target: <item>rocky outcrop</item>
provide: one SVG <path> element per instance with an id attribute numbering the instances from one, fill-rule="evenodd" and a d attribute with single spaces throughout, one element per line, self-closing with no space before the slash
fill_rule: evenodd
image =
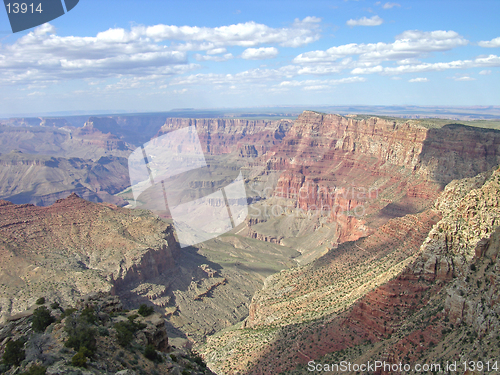
<path id="1" fill-rule="evenodd" d="M 37 367 L 48 375 L 95 374 L 115 374 L 126 375 L 163 373 L 180 374 L 189 370 L 201 374 L 212 374 L 200 358 L 192 354 L 189 350 L 172 347 L 169 343 L 165 320 L 159 313 L 152 313 L 146 316 L 138 314 L 140 310 L 124 310 L 119 298 L 105 293 L 92 293 L 81 298 L 74 307 L 55 305 L 48 300 L 42 308 L 46 310 L 54 320 L 43 332 L 35 332 L 28 315 L 0 326 L 0 355 L 4 354 L 7 344 L 12 341 L 22 343 L 19 349 L 24 355 L 24 360 L 17 366 L 10 363 L 2 363 L 2 373 L 8 375 L 31 372 Z M 75 346 L 75 337 L 80 334 L 77 340 L 84 336 L 88 346 L 84 363 L 78 367 L 73 359 L 79 348 Z M 149 347 L 150 354 L 146 355 L 145 347 Z M 74 344 L 68 345 L 72 336 Z M 76 326 L 77 335 L 73 334 Z"/>
<path id="2" fill-rule="evenodd" d="M 127 210 L 108 204 L 97 204 L 85 201 L 74 194 L 48 207 L 38 207 L 31 205 L 15 205 L 4 201 L 0 207 L 0 278 L 6 287 L 2 289 L 0 299 L 1 315 L 5 317 L 25 309 L 37 298 L 42 295 L 70 304 L 80 295 L 96 291 L 111 291 L 118 293 L 129 284 L 136 283 L 155 277 L 174 267 L 174 259 L 178 250 L 171 226 L 160 220 L 144 212 Z"/>

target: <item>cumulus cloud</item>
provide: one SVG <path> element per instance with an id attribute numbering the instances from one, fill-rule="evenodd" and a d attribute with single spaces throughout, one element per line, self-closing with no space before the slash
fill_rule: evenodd
<path id="1" fill-rule="evenodd" d="M 304 53 L 297 56 L 293 62 L 300 64 L 333 62 L 341 58 L 349 56 L 358 55 L 360 61 L 367 61 L 378 62 L 390 60 L 399 60 L 420 58 L 425 56 L 432 52 L 448 51 L 454 48 L 468 44 L 467 40 L 457 33 L 453 31 L 445 31 L 439 30 L 430 32 L 426 32 L 415 30 L 410 30 L 398 35 L 394 43 L 382 43 L 384 42 L 365 44 L 360 44 L 354 43 L 332 47 L 324 51 L 313 51 Z"/>
<path id="2" fill-rule="evenodd" d="M 318 26 L 320 19 L 315 17 L 307 17 L 302 20 L 296 19 L 292 26 L 287 28 L 272 28 L 266 25 L 256 23 L 252 21 L 248 22 L 212 28 L 204 27 L 166 25 L 162 24 L 151 26 L 141 26 L 133 27 L 129 34 L 138 37 L 147 37 L 157 41 L 171 40 L 189 42 L 203 42 L 212 44 L 217 48 L 229 46 L 254 47 L 261 44 L 269 43 L 273 43 L 288 47 L 299 47 L 318 40 L 320 36 Z"/>
<path id="3" fill-rule="evenodd" d="M 392 3 L 388 2 L 383 5 L 383 9 L 390 9 L 394 7 L 401 7 L 401 5 L 397 3 Z"/>
<path id="4" fill-rule="evenodd" d="M 492 71 L 490 70 L 482 70 L 478 73 L 481 75 L 490 75 Z"/>
<path id="5" fill-rule="evenodd" d="M 426 78 L 413 78 L 415 79 L 411 79 L 407 82 L 426 82 L 430 81 Z"/>
<path id="6" fill-rule="evenodd" d="M 243 59 L 254 60 L 258 60 L 274 58 L 278 55 L 278 50 L 274 47 L 262 47 L 260 48 L 249 48 L 244 51 L 241 56 Z"/>
<path id="7" fill-rule="evenodd" d="M 480 41 L 478 44 L 479 46 L 489 48 L 493 48 L 500 47 L 500 37 L 496 37 L 498 38 L 495 38 L 490 41 Z"/>
<path id="8" fill-rule="evenodd" d="M 249 59 L 259 59 L 276 57 L 278 51 L 275 47 L 253 48 L 264 43 L 272 43 L 289 47 L 303 46 L 320 38 L 319 24 L 321 20 L 316 17 L 307 17 L 301 20 L 297 18 L 289 27 L 275 28 L 253 22 L 211 28 L 205 27 L 164 25 L 142 26 L 135 26 L 128 30 L 121 28 L 113 28 L 98 33 L 94 36 L 79 37 L 75 36 L 58 36 L 54 26 L 47 23 L 36 28 L 12 44 L 0 45 L 0 83 L 7 84 L 34 83 L 52 83 L 68 79 L 104 79 L 123 76 L 150 76 L 154 74 L 168 76 L 183 74 L 200 66 L 188 62 L 188 51 L 205 51 L 205 54 L 198 53 L 193 57 L 199 61 L 226 61 L 235 57 L 227 51 L 227 47 L 234 46 L 248 47 L 241 57 Z"/>
<path id="9" fill-rule="evenodd" d="M 345 23 L 349 26 L 377 26 L 382 24 L 383 23 L 383 19 L 376 15 L 370 18 L 364 17 L 356 20 L 354 19 L 350 19 Z"/>
<path id="10" fill-rule="evenodd" d="M 0 82 L 8 84 L 20 83 L 51 82 L 67 79 L 116 77 L 120 75 L 143 76 L 154 74 L 173 75 L 191 70 L 197 66 L 188 63 L 186 53 L 173 50 L 144 39 L 138 39 L 131 35 L 118 29 L 99 33 L 94 37 L 63 37 L 56 35 L 54 26 L 45 23 L 21 38 L 11 45 L 4 45 L 0 47 Z"/>

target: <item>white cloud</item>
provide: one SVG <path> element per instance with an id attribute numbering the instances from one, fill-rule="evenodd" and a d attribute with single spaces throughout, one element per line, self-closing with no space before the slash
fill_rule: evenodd
<path id="1" fill-rule="evenodd" d="M 490 75 L 492 71 L 490 70 L 483 70 L 478 73 L 481 75 Z"/>
<path id="2" fill-rule="evenodd" d="M 227 51 L 227 49 L 225 48 L 216 48 L 212 49 L 205 52 L 210 55 L 226 53 Z"/>
<path id="3" fill-rule="evenodd" d="M 249 48 L 244 51 L 241 55 L 242 59 L 255 60 L 260 60 L 274 58 L 278 55 L 278 50 L 274 47 L 263 47 L 261 48 Z"/>
<path id="4" fill-rule="evenodd" d="M 354 20 L 355 19 L 350 19 L 345 23 L 349 26 L 377 26 L 382 24 L 384 20 L 380 18 L 380 17 L 376 15 L 370 18 L 364 17 L 360 19 Z"/>
<path id="5" fill-rule="evenodd" d="M 131 34 L 148 37 L 156 41 L 171 40 L 189 42 L 202 42 L 211 43 L 217 48 L 228 46 L 254 47 L 260 44 L 269 43 L 274 43 L 288 47 L 299 47 L 318 40 L 320 36 L 318 28 L 319 18 L 313 17 L 307 17 L 302 20 L 296 19 L 292 26 L 287 28 L 272 28 L 266 25 L 256 23 L 252 21 L 248 22 L 212 28 L 191 26 L 178 26 L 161 24 L 152 26 L 139 26 L 132 28 Z"/>
<path id="6" fill-rule="evenodd" d="M 169 76 L 183 74 L 200 66 L 196 64 L 189 64 L 188 51 L 206 51 L 206 54 L 197 54 L 193 57 L 199 61 L 225 61 L 235 57 L 226 51 L 228 46 L 254 47 L 264 43 L 273 43 L 290 47 L 302 46 L 320 38 L 319 24 L 321 20 L 316 17 L 307 17 L 301 20 L 296 19 L 291 26 L 282 28 L 273 28 L 266 25 L 250 22 L 212 28 L 204 27 L 164 25 L 144 26 L 135 26 L 128 30 L 121 28 L 113 28 L 87 37 L 57 35 L 55 27 L 47 23 L 36 28 L 13 43 L 0 45 L 0 84 L 42 84 L 58 82 L 70 79 L 106 79 L 120 77 L 138 77 L 156 74 Z M 278 50 L 273 47 L 247 49 L 244 53 L 243 58 L 255 59 L 276 57 Z"/>
<path id="7" fill-rule="evenodd" d="M 98 34 L 94 37 L 62 37 L 55 34 L 55 28 L 49 24 L 44 24 L 26 35 L 20 38 L 13 44 L 0 46 L 0 82 L 5 84 L 54 82 L 58 80 L 88 78 L 99 79 L 123 75 L 128 76 L 145 76 L 153 74 L 169 75 L 182 73 L 196 68 L 195 64 L 188 64 L 186 53 L 153 43 L 143 38 L 137 38 L 133 35 L 120 29 L 109 30 Z"/>
<path id="8" fill-rule="evenodd" d="M 383 72 L 384 68 L 381 65 L 377 65 L 377 66 L 366 68 L 356 68 L 351 71 L 351 74 L 367 74 L 378 73 Z"/>
<path id="9" fill-rule="evenodd" d="M 456 81 L 475 81 L 476 79 L 469 76 L 462 76 L 460 77 L 454 77 L 452 78 Z"/>
<path id="10" fill-rule="evenodd" d="M 447 51 L 457 47 L 466 45 L 468 41 L 454 31 L 445 31 L 439 30 L 430 32 L 426 32 L 415 30 L 410 30 L 398 35 L 394 43 L 382 43 L 384 42 L 365 44 L 360 44 L 354 43 L 332 47 L 325 51 L 313 51 L 304 53 L 297 56 L 293 62 L 300 64 L 333 62 L 341 58 L 354 55 L 358 55 L 360 61 L 369 61 L 378 63 L 382 61 L 412 59 L 424 57 L 433 52 Z"/>
<path id="11" fill-rule="evenodd" d="M 428 82 L 428 79 L 426 78 L 413 78 L 415 79 L 411 79 L 407 82 Z"/>
<path id="12" fill-rule="evenodd" d="M 297 73 L 300 68 L 293 65 L 289 65 L 276 69 L 252 69 L 234 74 L 219 74 L 215 73 L 197 74 L 193 74 L 186 77 L 177 77 L 172 79 L 170 83 L 172 85 L 234 85 L 255 84 L 274 81 L 282 79 L 290 79 L 297 75 Z"/>
<path id="13" fill-rule="evenodd" d="M 496 37 L 498 38 L 495 38 L 490 41 L 480 41 L 478 44 L 479 46 L 489 48 L 493 48 L 500 47 L 500 37 Z"/>
<path id="14" fill-rule="evenodd" d="M 395 68 L 389 67 L 384 68 L 383 73 L 386 74 L 396 74 L 411 73 L 435 71 L 443 71 L 449 69 L 463 69 L 479 67 L 500 67 L 500 57 L 495 55 L 490 55 L 485 57 L 484 56 L 478 57 L 473 60 L 458 60 L 450 62 L 430 63 L 426 63 L 415 65 L 402 65 Z M 363 74 L 357 70 L 355 74 Z"/>
<path id="15" fill-rule="evenodd" d="M 390 9 L 394 7 L 401 7 L 401 5 L 397 3 L 390 3 L 388 2 L 383 5 L 383 9 Z"/>
<path id="16" fill-rule="evenodd" d="M 234 57 L 231 53 L 227 53 L 222 56 L 214 55 L 207 55 L 195 54 L 194 56 L 197 61 L 212 61 L 221 62 L 229 60 L 234 58 Z"/>
<path id="17" fill-rule="evenodd" d="M 352 83 L 363 82 L 367 80 L 363 77 L 356 77 L 348 77 L 339 79 L 321 80 L 306 80 L 296 81 L 298 80 L 290 81 L 283 81 L 277 85 L 277 88 L 289 88 L 300 87 L 304 90 L 319 90 L 328 89 L 340 84 L 347 84 Z"/>

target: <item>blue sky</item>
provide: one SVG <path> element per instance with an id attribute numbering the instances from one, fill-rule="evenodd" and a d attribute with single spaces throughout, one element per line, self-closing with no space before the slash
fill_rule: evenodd
<path id="1" fill-rule="evenodd" d="M 207 0 L 199 1 L 127 0 L 80 0 L 80 4 L 67 14 L 44 25 L 12 35 L 5 10 L 0 10 L 0 116 L 67 111 L 165 111 L 179 107 L 206 108 L 294 105 L 500 105 L 500 27 L 498 21 L 500 1 L 371 1 L 365 0 L 311 1 L 237 1 Z"/>

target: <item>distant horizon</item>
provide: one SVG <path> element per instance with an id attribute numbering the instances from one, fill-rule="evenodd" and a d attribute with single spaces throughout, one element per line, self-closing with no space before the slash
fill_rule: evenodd
<path id="1" fill-rule="evenodd" d="M 172 114 L 176 117 L 191 117 L 188 115 L 198 113 L 219 115 L 219 117 L 245 117 L 244 114 L 260 116 L 266 115 L 279 117 L 281 110 L 290 110 L 299 114 L 306 110 L 317 111 L 326 110 L 326 114 L 338 109 L 338 114 L 381 115 L 405 118 L 415 117 L 451 119 L 468 117 L 472 119 L 500 119 L 500 105 L 472 105 L 468 106 L 430 105 L 421 106 L 415 105 L 311 105 L 290 105 L 270 106 L 236 107 L 190 108 L 174 108 L 162 111 L 101 110 L 91 111 L 65 111 L 38 113 L 19 113 L 0 115 L 1 120 L 20 118 L 55 118 L 97 116 L 155 115 Z M 438 110 L 448 110 L 445 114 Z M 412 109 L 418 112 L 406 112 Z M 396 112 L 388 111 L 390 109 Z"/>

